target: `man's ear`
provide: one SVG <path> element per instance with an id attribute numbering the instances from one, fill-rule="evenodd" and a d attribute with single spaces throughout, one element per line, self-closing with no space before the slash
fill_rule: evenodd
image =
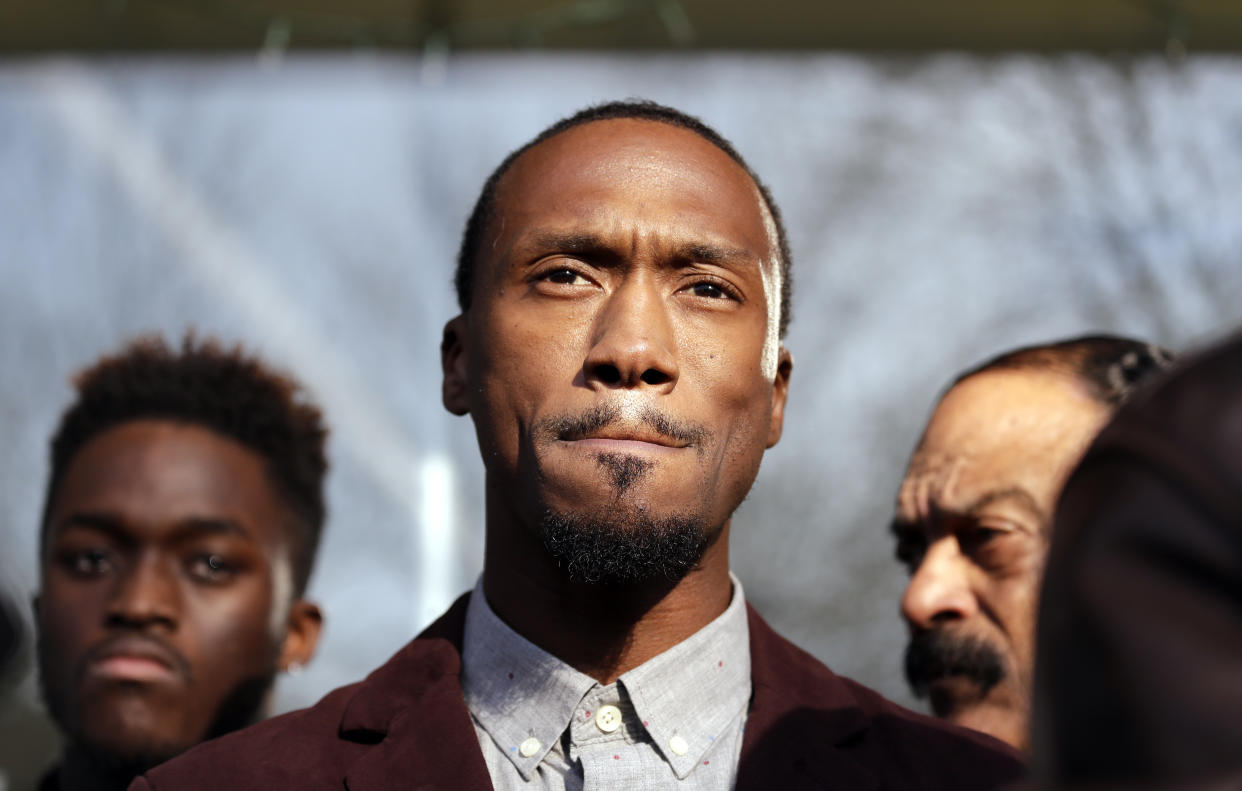
<path id="1" fill-rule="evenodd" d="M 446 409 L 453 414 L 460 416 L 469 413 L 468 365 L 468 324 L 463 313 L 448 321 L 444 327 L 440 350 L 443 376 L 442 385 L 442 402 Z"/>
<path id="2" fill-rule="evenodd" d="M 771 448 L 780 440 L 783 430 L 784 415 L 793 365 L 793 355 L 782 345 L 779 352 L 778 367 L 775 380 L 769 434 L 766 447 Z"/>
<path id="3" fill-rule="evenodd" d="M 291 605 L 286 626 L 286 633 L 278 662 L 278 668 L 283 671 L 288 671 L 305 665 L 314 654 L 322 627 L 322 615 L 317 605 L 306 600 L 297 599 Z"/>

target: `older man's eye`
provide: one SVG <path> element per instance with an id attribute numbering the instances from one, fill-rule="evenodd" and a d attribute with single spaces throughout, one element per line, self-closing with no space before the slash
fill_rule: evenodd
<path id="1" fill-rule="evenodd" d="M 908 573 L 913 573 L 919 566 L 926 552 L 926 541 L 922 536 L 915 534 L 898 534 L 894 555 L 897 560 L 907 567 Z"/>

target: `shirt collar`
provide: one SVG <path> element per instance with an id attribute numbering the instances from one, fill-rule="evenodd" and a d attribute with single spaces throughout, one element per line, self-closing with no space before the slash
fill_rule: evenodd
<path id="1" fill-rule="evenodd" d="M 701 630 L 672 648 L 624 674 L 619 678 L 654 743 L 668 761 L 679 778 L 684 779 L 703 759 L 712 746 L 746 710 L 751 696 L 749 633 L 743 589 L 740 582 L 730 574 L 733 587 L 731 602 L 724 612 Z"/>
<path id="2" fill-rule="evenodd" d="M 480 578 L 470 598 L 464 630 L 461 680 L 464 697 L 470 712 L 527 781 L 553 744 L 567 728 L 579 702 L 597 682 L 522 637 L 496 616 L 486 600 Z"/>
<path id="3" fill-rule="evenodd" d="M 677 776 L 683 779 L 697 766 L 714 743 L 745 710 L 751 694 L 749 636 L 743 590 L 739 581 L 730 574 L 733 590 L 730 604 L 721 615 L 689 638 L 618 678 L 648 733 Z M 599 684 L 516 633 L 497 616 L 486 601 L 480 577 L 468 604 L 464 634 L 461 677 L 464 698 L 475 719 L 528 782 L 549 750 L 569 726 L 579 704 Z"/>

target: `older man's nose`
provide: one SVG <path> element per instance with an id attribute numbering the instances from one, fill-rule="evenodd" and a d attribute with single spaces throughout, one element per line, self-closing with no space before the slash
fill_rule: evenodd
<path id="1" fill-rule="evenodd" d="M 946 622 L 969 618 L 978 611 L 978 604 L 970 584 L 970 565 L 968 559 L 962 555 L 956 537 L 943 537 L 930 546 L 910 579 L 901 603 L 902 614 L 912 627 L 927 629 Z"/>

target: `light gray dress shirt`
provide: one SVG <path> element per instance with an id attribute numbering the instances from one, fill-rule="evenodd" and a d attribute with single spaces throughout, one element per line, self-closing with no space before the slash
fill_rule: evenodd
<path id="1" fill-rule="evenodd" d="M 723 614 L 680 644 L 622 675 L 614 684 L 602 685 L 521 637 L 498 618 L 487 603 L 479 580 L 471 597 L 466 616 L 461 676 L 464 695 L 495 789 L 646 791 L 650 789 L 732 789 L 735 781 L 751 687 L 748 624 L 741 584 L 732 575 L 733 591 L 730 604 Z"/>

